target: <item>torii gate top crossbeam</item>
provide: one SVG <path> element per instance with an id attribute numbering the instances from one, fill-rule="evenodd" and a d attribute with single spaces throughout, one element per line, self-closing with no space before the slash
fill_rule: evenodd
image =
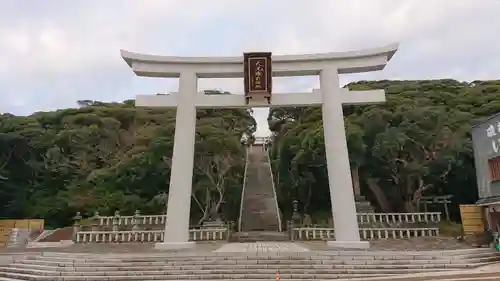
<path id="1" fill-rule="evenodd" d="M 293 76 L 318 75 L 321 70 L 327 65 L 334 65 L 338 70 L 339 74 L 357 73 L 382 70 L 398 49 L 399 44 L 391 44 L 386 46 L 370 49 L 365 49 L 354 51 L 314 54 L 294 55 L 283 55 L 273 56 L 273 77 Z M 123 50 L 120 51 L 122 57 L 138 76 L 155 77 L 166 77 L 175 78 L 180 76 L 180 73 L 188 71 L 196 73 L 198 78 L 236 78 L 243 77 L 243 59 L 241 56 L 235 57 L 184 57 L 151 55 L 134 53 Z"/>

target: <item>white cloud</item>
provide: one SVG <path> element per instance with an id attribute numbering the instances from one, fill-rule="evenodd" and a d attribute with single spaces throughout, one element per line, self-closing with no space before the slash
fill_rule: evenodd
<path id="1" fill-rule="evenodd" d="M 177 83 L 160 79 L 135 78 L 119 56 L 119 49 L 165 55 L 238 55 L 245 51 L 271 51 L 276 54 L 286 54 L 339 51 L 377 46 L 399 41 L 402 48 L 383 72 L 341 77 L 343 82 L 359 79 L 398 78 L 410 79 L 447 77 L 467 80 L 495 78 L 500 75 L 500 39 L 498 35 L 500 0 L 447 0 L 433 1 L 411 0 L 320 0 L 310 1 L 294 0 L 254 1 L 214 0 L 210 1 L 150 0 L 71 1 L 55 0 L 29 5 L 20 0 L 11 2 L 0 10 L 0 96 L 2 100 L 0 110 L 24 114 L 34 111 L 73 106 L 78 99 L 93 99 L 110 100 L 130 98 L 137 94 L 174 91 Z M 317 79 L 277 79 L 275 85 L 278 92 L 307 90 L 317 86 Z M 200 88 L 220 88 L 231 91 L 242 91 L 242 79 L 200 81 Z M 261 113 L 258 118 L 262 121 L 266 116 Z"/>

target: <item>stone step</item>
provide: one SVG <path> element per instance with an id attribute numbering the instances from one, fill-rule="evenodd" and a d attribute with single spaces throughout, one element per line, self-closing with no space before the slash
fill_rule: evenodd
<path id="1" fill-rule="evenodd" d="M 251 147 L 247 149 L 248 155 L 248 159 L 246 172 L 245 187 L 242 201 L 241 230 L 247 231 L 258 230 L 279 230 L 278 213 L 276 209 L 276 199 L 274 194 L 271 170 L 268 158 L 265 151 L 255 147 Z M 244 241 L 265 241 L 264 237 L 249 240 Z"/>
<path id="2" fill-rule="evenodd" d="M 492 257 L 498 257 L 500 260 L 500 255 L 496 253 L 482 253 L 478 252 L 480 253 L 472 253 L 461 255 L 452 256 L 456 258 L 469 259 L 479 258 Z"/>
<path id="3" fill-rule="evenodd" d="M 292 255 L 288 256 L 282 255 L 233 255 L 226 255 L 216 256 L 174 256 L 134 257 L 120 257 L 110 258 L 106 257 L 84 258 L 52 257 L 37 256 L 35 257 L 28 257 L 23 260 L 37 260 L 59 262 L 86 263 L 105 262 L 110 261 L 121 262 L 148 262 L 155 261 L 178 262 L 203 262 L 207 261 L 211 262 L 215 262 L 219 261 L 224 262 L 246 263 L 259 262 L 283 262 L 283 263 L 296 261 L 329 262 L 342 262 L 359 261 L 363 262 L 396 261 L 447 261 L 447 262 L 486 257 L 494 257 L 498 258 L 498 255 L 479 254 L 475 255 L 442 256 L 426 255 L 404 256 L 337 256 L 333 255 L 329 256 L 309 255 Z"/>
<path id="4" fill-rule="evenodd" d="M 231 234 L 230 241 L 246 242 L 269 241 L 288 241 L 289 237 L 287 233 L 282 232 L 262 231 L 257 231 L 255 232 L 238 232 Z"/>
<path id="5" fill-rule="evenodd" d="M 152 270 L 146 270 L 142 269 L 136 270 L 127 270 L 124 268 L 107 269 L 103 271 L 61 271 L 57 268 L 53 268 L 49 270 L 31 269 L 15 267 L 0 267 L 0 272 L 11 273 L 16 273 L 43 276 L 117 276 L 140 275 L 144 276 L 157 275 L 224 275 L 235 274 L 244 275 L 249 273 L 267 275 L 273 275 L 279 269 L 273 268 L 259 269 L 249 270 L 244 268 L 234 269 L 212 269 L 190 270 L 186 269 L 176 270 L 172 269 Z M 420 273 L 442 271 L 449 271 L 453 269 L 440 268 L 426 269 L 337 269 L 282 269 L 278 271 L 283 275 L 293 275 L 300 274 L 323 275 L 327 274 L 336 275 L 361 274 L 366 275 L 379 275 L 402 274 Z"/>
<path id="6" fill-rule="evenodd" d="M 260 211 L 260 213 L 267 214 L 262 208 L 263 208 L 267 207 L 265 206 L 266 204 L 262 202 L 258 203 L 246 202 L 246 203 L 251 204 L 253 205 L 248 205 L 252 207 L 246 207 L 245 211 L 248 215 L 251 211 L 252 212 Z M 268 203 L 271 204 L 272 204 L 272 202 Z"/>
<path id="7" fill-rule="evenodd" d="M 318 270 L 341 269 L 351 270 L 354 269 L 365 269 L 370 270 L 379 269 L 396 269 L 400 270 L 411 269 L 415 270 L 420 269 L 442 269 L 444 268 L 453 270 L 458 269 L 469 268 L 488 265 L 490 263 L 482 263 L 478 264 L 392 264 L 367 265 L 365 264 L 355 265 L 350 265 L 302 264 L 294 264 L 290 265 L 284 264 L 279 264 L 267 265 L 263 264 L 245 265 L 226 265 L 222 264 L 200 265 L 150 265 L 108 266 L 104 264 L 97 266 L 62 266 L 50 265 L 28 264 L 15 264 L 10 267 L 18 268 L 51 271 L 55 268 L 59 271 L 68 271 L 72 272 L 77 271 L 83 272 L 92 271 L 118 270 L 129 271 L 151 270 L 155 271 L 166 270 L 202 270 L 208 268 L 214 270 L 237 269 L 256 270 L 260 269 L 287 270 Z"/>
<path id="8" fill-rule="evenodd" d="M 80 255 L 64 254 L 60 255 L 49 253 L 45 253 L 42 255 L 21 255 L 17 258 L 29 259 L 89 261 L 103 260 L 101 261 L 116 260 L 124 261 L 131 260 L 138 260 L 142 261 L 153 260 L 182 260 L 187 261 L 220 260 L 228 260 L 232 261 L 243 260 L 376 260 L 449 260 L 482 257 L 487 257 L 491 256 L 500 258 L 500 253 L 492 251 L 462 252 L 455 253 L 423 251 L 424 252 L 396 252 L 388 251 L 344 252 L 316 252 L 312 251 L 274 252 L 250 252 L 243 252 L 227 253 L 221 252 L 181 254 L 172 254 L 152 253 L 148 255 L 140 254 L 129 255 L 125 254 L 111 255 Z M 268 247 L 267 244 L 259 243 L 247 243 L 243 244 L 248 248 Z M 284 247 L 301 246 L 297 244 L 285 243 L 276 243 L 280 248 Z M 263 232 L 263 235 L 286 235 L 283 233 Z M 224 245 L 224 247 L 233 245 L 241 246 L 241 244 L 235 243 Z M 250 234 L 242 232 L 242 236 Z"/>
<path id="9" fill-rule="evenodd" d="M 470 254 L 475 254 L 486 253 L 500 256 L 500 253 L 490 248 L 464 248 L 466 249 L 442 250 L 424 250 L 420 251 L 390 250 L 339 250 L 317 251 L 289 253 L 285 252 L 281 252 L 276 254 L 283 257 L 294 256 L 443 256 L 447 257 L 452 256 L 462 256 Z M 252 256 L 263 254 L 253 252 L 239 253 L 231 253 L 203 252 L 201 256 L 199 252 L 176 253 L 166 252 L 157 252 L 139 253 L 135 252 L 113 253 L 108 254 L 92 253 L 58 252 L 52 252 L 48 251 L 43 253 L 25 252 L 0 254 L 0 256 L 18 256 L 41 257 L 55 257 L 78 258 L 87 258 L 92 259 L 98 257 L 110 258 L 111 257 L 129 258 L 146 257 L 150 258 L 163 257 L 205 257 L 210 259 L 214 256 L 224 256 L 231 259 L 235 256 Z M 275 256 L 275 254 L 265 253 L 263 253 L 264 256 Z"/>
<path id="10" fill-rule="evenodd" d="M 80 276 L 67 276 L 53 275 L 43 276 L 27 274 L 4 272 L 0 272 L 0 277 L 4 277 L 22 280 L 49 280 L 53 281 L 57 280 L 66 281 L 94 281 L 111 280 L 122 281 L 133 280 L 137 281 L 141 280 L 214 280 L 227 279 L 236 280 L 234 279 L 245 280 L 251 279 L 260 280 L 269 280 L 275 278 L 275 271 L 271 274 L 262 274 L 254 273 L 236 274 L 232 273 L 224 274 L 215 274 L 193 275 L 186 274 L 178 275 L 167 275 L 161 274 L 144 276 L 136 273 L 132 275 L 120 275 L 114 276 L 110 275 Z M 291 275 L 291 274 L 280 274 L 280 280 L 294 280 L 298 279 L 309 280 L 314 279 L 329 280 L 333 280 L 341 278 L 363 278 L 374 277 L 393 276 L 395 275 L 373 274 L 314 274 L 300 273 Z"/>
<path id="11" fill-rule="evenodd" d="M 457 253 L 447 252 L 423 252 L 419 253 L 405 252 L 368 252 L 351 252 L 347 253 L 337 252 L 315 252 L 311 251 L 273 252 L 256 252 L 248 251 L 246 252 L 217 252 L 205 253 L 201 255 L 198 253 L 173 254 L 159 253 L 152 253 L 148 255 L 140 254 L 96 255 L 97 254 L 84 255 L 80 255 L 61 253 L 52 253 L 46 252 L 42 255 L 20 255 L 15 258 L 7 259 L 11 261 L 23 259 L 28 260 L 40 260 L 71 261 L 80 262 L 100 260 L 109 261 L 159 261 L 163 260 L 178 261 L 230 260 L 230 261 L 245 260 L 347 260 L 418 260 L 422 259 L 441 260 L 454 260 L 487 257 L 495 257 L 500 258 L 500 254 L 492 251 L 461 251 Z M 238 242 L 233 245 L 242 246 Z M 250 242 L 248 246 L 253 246 Z M 224 247 L 230 246 L 230 243 Z"/>
<path id="12" fill-rule="evenodd" d="M 260 265 L 270 267 L 280 265 L 291 267 L 295 265 L 315 265 L 319 264 L 335 266 L 339 266 L 348 265 L 423 265 L 430 264 L 438 266 L 475 264 L 498 261 L 498 257 L 483 257 L 481 258 L 449 260 L 385 260 L 298 260 L 209 260 L 202 260 L 154 261 L 93 261 L 83 262 L 67 260 L 68 261 L 58 260 L 22 260 L 15 263 L 24 264 L 33 264 L 66 267 L 90 267 L 109 266 L 113 267 L 130 266 L 190 266 L 197 265 L 210 266 L 215 264 L 240 266 L 253 265 Z"/>
<path id="13" fill-rule="evenodd" d="M 267 280 L 274 278 L 274 273 L 279 269 L 281 280 L 310 280 L 314 279 L 331 280 L 342 278 L 356 278 L 364 280 L 378 276 L 382 277 L 399 276 L 404 274 L 439 273 L 450 273 L 454 270 L 469 269 L 500 260 L 500 255 L 490 249 L 463 249 L 465 250 L 408 252 L 398 251 L 377 251 L 273 252 L 221 253 L 214 252 L 198 253 L 143 253 L 97 254 L 45 252 L 38 255 L 21 256 L 13 260 L 12 264 L 0 268 L 0 281 L 39 280 L 85 281 L 92 280 L 206 280 L 210 279 L 219 280 L 229 279 L 252 280 Z M 250 243 L 246 245 L 237 243 L 229 246 L 258 247 L 268 245 L 264 243 Z M 275 245 L 291 246 L 290 243 L 269 243 Z"/>
<path id="14" fill-rule="evenodd" d="M 342 281 L 357 280 L 370 281 L 368 280 L 379 281 L 390 281 L 428 281 L 432 280 L 463 281 L 490 280 L 497 280 L 498 276 L 498 272 L 480 273 L 455 273 L 449 272 L 449 274 L 444 275 L 430 278 L 429 276 L 415 275 L 408 275 L 400 276 L 396 275 L 377 277 L 365 277 L 365 276 L 356 278 L 351 276 L 346 278 L 334 279 L 322 279 L 325 280 L 331 280 Z M 64 279 L 53 278 L 55 277 L 34 277 L 37 278 L 32 280 L 62 280 Z M 26 279 L 17 279 L 12 278 L 0 277 L 0 281 L 13 281 L 28 280 Z M 310 277 L 303 279 L 289 279 L 281 277 L 281 280 L 308 281 L 313 279 Z M 263 279 L 245 279 L 245 281 L 260 281 Z M 223 281 L 229 281 L 235 279 L 217 279 Z M 98 281 L 104 280 L 108 280 L 108 278 L 105 278 Z M 86 280 L 95 280 L 94 278 Z M 157 279 L 161 281 L 163 279 Z"/>
<path id="15" fill-rule="evenodd" d="M 20 281 L 23 279 L 17 279 L 5 277 L 0 277 L 0 281 Z M 35 278 L 34 280 L 36 280 Z"/>
<path id="16" fill-rule="evenodd" d="M 354 203 L 356 204 L 355 205 L 357 213 L 374 213 L 375 211 L 373 207 L 370 202 L 366 201 L 358 201 Z"/>
<path id="17" fill-rule="evenodd" d="M 198 261 L 202 262 L 207 261 L 241 262 L 246 263 L 253 261 L 279 261 L 283 262 L 287 260 L 320 261 L 324 261 L 335 260 L 343 262 L 351 261 L 358 262 L 362 262 L 371 261 L 375 262 L 384 261 L 407 261 L 416 262 L 429 260 L 434 262 L 441 261 L 445 262 L 485 258 L 500 259 L 500 254 L 489 249 L 444 251 L 440 252 L 434 251 L 410 252 L 388 251 L 339 251 L 317 252 L 311 251 L 251 252 L 209 252 L 202 255 L 198 253 L 189 253 L 179 254 L 173 253 L 123 254 L 109 254 L 107 255 L 46 252 L 41 255 L 17 255 L 8 259 L 8 261 L 25 260 L 25 261 L 36 260 L 42 260 L 60 262 L 82 263 L 99 261 L 106 262 L 137 261 L 141 262 L 162 261 L 178 262 L 182 261 L 189 262 Z M 245 247 L 238 243 L 236 243 L 232 246 Z M 250 243 L 246 246 L 254 246 L 259 244 Z"/>
<path id="18" fill-rule="evenodd" d="M 335 280 L 339 281 L 358 280 L 368 281 L 371 280 L 386 281 L 390 280 L 395 281 L 420 281 L 441 280 L 454 281 L 497 280 L 498 276 L 498 272 L 478 273 L 466 273 L 448 272 L 448 273 L 435 277 L 428 277 L 432 274 L 423 275 L 419 274 L 406 275 L 402 276 L 398 275 L 384 275 L 380 276 L 352 275 L 345 276 L 339 275 L 334 276 L 330 275 L 325 278 L 321 278 L 321 276 L 309 275 L 304 274 L 299 276 L 297 275 L 284 275 L 280 274 L 280 279 L 284 281 L 289 280 L 302 281 L 318 279 L 325 280 Z M 14 274 L 7 277 L 0 276 L 0 281 L 40 280 L 63 281 L 78 281 L 125 280 L 146 280 L 138 278 L 130 279 L 130 276 L 121 276 L 122 279 L 115 279 L 116 275 L 110 278 L 107 276 L 83 276 L 75 277 L 47 276 L 39 276 L 19 274 Z M 256 276 L 249 274 L 242 277 L 259 277 L 257 278 L 241 278 L 241 276 L 223 276 L 217 275 L 215 280 L 225 281 L 234 280 L 240 278 L 246 281 L 271 280 L 274 278 L 274 273 L 271 277 L 266 275 L 266 279 L 261 276 Z M 162 275 L 156 276 L 148 276 L 148 280 L 204 280 L 196 278 L 198 276 L 175 276 L 176 279 L 170 279 Z"/>

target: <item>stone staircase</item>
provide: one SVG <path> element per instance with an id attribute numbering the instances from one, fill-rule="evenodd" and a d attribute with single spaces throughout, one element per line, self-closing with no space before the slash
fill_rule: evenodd
<path id="1" fill-rule="evenodd" d="M 268 241 L 288 241 L 291 239 L 287 233 L 274 231 L 248 231 L 246 232 L 236 232 L 231 235 L 230 242 L 247 242 Z"/>
<path id="2" fill-rule="evenodd" d="M 374 213 L 375 211 L 373 207 L 369 201 L 363 196 L 358 195 L 358 196 L 355 197 L 355 205 L 357 213 Z"/>
<path id="3" fill-rule="evenodd" d="M 452 271 L 469 269 L 483 265 L 487 265 L 499 260 L 499 256 L 490 249 L 468 249 L 466 250 L 409 252 L 397 251 L 336 251 L 278 252 L 226 253 L 207 252 L 203 253 L 161 253 L 85 254 L 48 252 L 35 254 L 18 255 L 11 264 L 0 266 L 0 281 L 31 280 L 56 280 L 69 281 L 112 280 L 120 281 L 133 280 L 273 280 L 278 270 L 281 280 L 342 280 L 346 279 L 369 280 L 376 277 L 391 277 L 390 280 L 438 280 L 433 278 L 416 279 L 416 274 L 427 273 L 449 273 L 448 278 L 454 274 Z M 411 277 L 401 277 L 406 274 L 411 274 Z M 392 279 L 400 274 L 401 278 Z"/>
<path id="4" fill-rule="evenodd" d="M 31 232 L 31 230 L 27 229 L 13 228 L 11 233 L 7 247 L 11 248 L 24 246 L 28 244 Z"/>
<path id="5" fill-rule="evenodd" d="M 272 177 L 272 173 L 269 159 L 262 145 L 253 145 L 248 148 L 248 154 L 247 167 L 244 191 L 242 200 L 241 223 L 240 231 L 245 233 L 258 231 L 271 232 L 279 232 L 280 228 L 279 212 L 278 212 Z"/>

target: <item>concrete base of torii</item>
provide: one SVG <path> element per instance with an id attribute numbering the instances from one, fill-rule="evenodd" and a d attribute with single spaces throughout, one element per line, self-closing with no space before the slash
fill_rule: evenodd
<path id="1" fill-rule="evenodd" d="M 185 249 L 194 248 L 196 245 L 196 243 L 192 241 L 189 241 L 185 242 L 164 242 L 156 243 L 153 247 L 157 250 L 168 250 Z"/>
<path id="2" fill-rule="evenodd" d="M 353 249 L 367 249 L 370 247 L 370 243 L 367 241 L 327 241 L 327 245 L 334 248 Z"/>

